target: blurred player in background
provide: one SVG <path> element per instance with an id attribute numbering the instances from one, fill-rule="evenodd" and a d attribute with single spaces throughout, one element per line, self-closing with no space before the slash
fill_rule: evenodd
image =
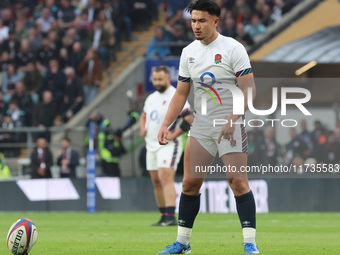
<path id="1" fill-rule="evenodd" d="M 183 188 L 180 200 L 178 222 L 178 234 L 176 242 L 157 254 L 186 254 L 191 253 L 190 238 L 194 221 L 200 207 L 200 188 L 207 173 L 195 177 L 191 176 L 196 170 L 196 166 L 203 167 L 210 166 L 218 152 L 225 166 L 231 166 L 239 170 L 247 165 L 247 135 L 243 124 L 235 124 L 235 122 L 240 123 L 243 116 L 233 114 L 233 96 L 230 90 L 237 91 L 243 94 L 244 105 L 247 110 L 247 88 L 252 88 L 254 99 L 255 85 L 248 55 L 244 47 L 234 39 L 220 35 L 216 30 L 219 23 L 220 7 L 212 0 L 195 0 L 188 6 L 188 10 L 191 14 L 191 22 L 193 31 L 197 40 L 183 49 L 180 61 L 178 85 L 159 133 L 158 138 L 160 144 L 167 144 L 169 139 L 168 126 L 175 120 L 185 104 L 190 91 L 191 80 L 194 87 L 195 116 L 190 132 L 190 138 L 186 144 L 184 166 Z M 226 173 L 229 184 L 235 196 L 238 215 L 243 229 L 244 243 L 244 254 L 260 254 L 255 242 L 256 213 L 255 202 L 252 192 L 249 187 L 247 174 L 242 172 L 235 173 Z M 222 119 L 228 120 L 227 124 L 215 126 L 213 120 Z M 205 95 L 205 104 L 202 99 Z M 202 110 L 204 105 L 206 113 Z M 211 94 L 211 98 L 206 96 Z"/>
<path id="2" fill-rule="evenodd" d="M 152 82 L 156 90 L 146 99 L 140 119 L 140 136 L 145 138 L 147 151 L 146 158 L 146 165 L 151 177 L 154 188 L 156 202 L 162 215 L 160 221 L 151 226 L 164 226 L 177 225 L 175 214 L 175 209 L 176 193 L 174 183 L 175 169 L 176 171 L 182 152 L 182 134 L 190 129 L 190 106 L 186 100 L 171 126 L 168 136 L 169 143 L 165 146 L 159 145 L 157 138 L 158 133 L 167 111 L 170 102 L 176 90 L 170 83 L 170 78 L 168 69 L 164 66 L 158 66 L 152 73 Z"/>

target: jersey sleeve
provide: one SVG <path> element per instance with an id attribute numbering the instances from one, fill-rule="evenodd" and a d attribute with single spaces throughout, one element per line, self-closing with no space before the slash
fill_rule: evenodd
<path id="1" fill-rule="evenodd" d="M 148 106 L 147 108 L 148 104 L 148 100 L 149 98 L 148 96 L 144 103 L 143 110 L 144 113 L 147 113 L 148 109 L 147 110 Z"/>
<path id="2" fill-rule="evenodd" d="M 234 73 L 236 77 L 240 77 L 247 74 L 252 73 L 252 71 L 248 55 L 243 45 L 239 44 L 234 48 L 234 49 L 232 52 L 231 59 L 231 63 Z"/>
<path id="3" fill-rule="evenodd" d="M 183 50 L 180 58 L 179 69 L 179 73 L 178 80 L 183 82 L 190 83 L 191 78 L 188 67 L 188 63 L 186 54 L 185 50 Z"/>

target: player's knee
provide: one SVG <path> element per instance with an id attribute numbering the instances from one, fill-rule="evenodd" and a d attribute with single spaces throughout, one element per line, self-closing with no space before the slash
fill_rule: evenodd
<path id="1" fill-rule="evenodd" d="M 172 184 L 174 181 L 174 177 L 172 173 L 167 171 L 164 171 L 160 173 L 159 177 L 160 181 L 163 186 L 170 184 Z"/>
<path id="2" fill-rule="evenodd" d="M 154 178 L 152 181 L 154 188 L 157 188 L 155 189 L 160 188 L 162 187 L 162 184 L 159 178 Z"/>
<path id="3" fill-rule="evenodd" d="M 230 187 L 231 187 L 235 195 L 240 195 L 248 192 L 249 191 L 249 187 L 247 179 L 243 178 L 234 178 L 230 180 L 229 181 Z"/>
<path id="4" fill-rule="evenodd" d="M 190 181 L 184 179 L 182 185 L 182 192 L 187 195 L 198 195 L 200 190 L 201 184 Z"/>

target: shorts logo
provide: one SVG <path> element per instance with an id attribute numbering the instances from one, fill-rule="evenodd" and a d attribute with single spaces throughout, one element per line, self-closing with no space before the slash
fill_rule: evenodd
<path id="1" fill-rule="evenodd" d="M 230 143 L 231 147 L 235 147 L 236 145 L 236 140 L 231 140 Z"/>
<path id="2" fill-rule="evenodd" d="M 216 54 L 215 57 L 215 64 L 217 64 L 221 63 L 222 57 L 220 54 Z"/>
<path id="3" fill-rule="evenodd" d="M 189 63 L 194 63 L 195 58 L 191 57 L 189 59 Z"/>

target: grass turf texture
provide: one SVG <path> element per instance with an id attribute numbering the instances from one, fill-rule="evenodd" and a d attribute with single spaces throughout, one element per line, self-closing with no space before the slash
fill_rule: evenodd
<path id="1" fill-rule="evenodd" d="M 92 254 L 154 254 L 164 249 L 166 245 L 173 243 L 176 237 L 177 227 L 149 227 L 160 218 L 157 213 L 98 213 L 94 214 L 80 213 L 52 213 L 0 213 L 0 255 L 11 254 L 8 250 L 6 244 L 6 238 L 9 228 L 13 222 L 20 218 L 29 218 L 36 224 L 38 231 L 38 240 L 29 255 L 40 254 L 48 255 L 56 254 L 79 255 Z M 340 213 L 271 213 L 257 215 L 257 241 L 261 254 L 328 254 L 340 254 Z M 191 244 L 193 254 L 243 254 L 242 237 L 239 220 L 236 214 L 199 214 L 195 223 Z"/>

